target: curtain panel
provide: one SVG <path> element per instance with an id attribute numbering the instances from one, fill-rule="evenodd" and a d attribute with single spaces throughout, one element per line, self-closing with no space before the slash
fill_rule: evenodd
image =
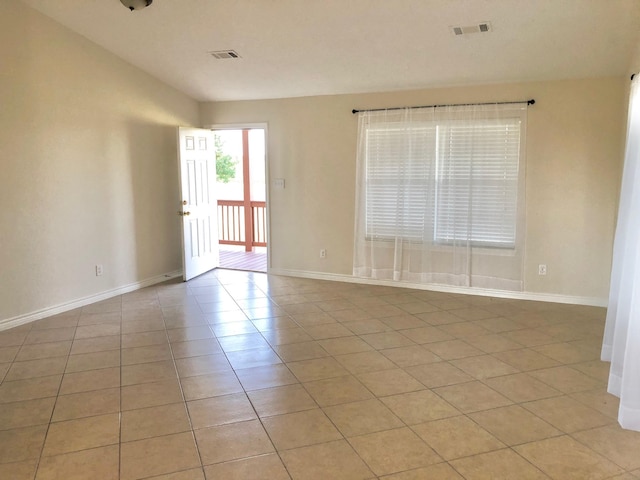
<path id="1" fill-rule="evenodd" d="M 415 283 L 448 285 L 519 291 L 523 288 L 524 188 L 524 159 L 527 104 L 410 108 L 359 113 L 354 261 L 354 276 Z"/>
<path id="2" fill-rule="evenodd" d="M 611 362 L 608 386 L 608 392 L 620 398 L 618 421 L 623 428 L 640 431 L 640 80 L 636 74 L 631 86 L 627 132 L 626 149 L 614 246 L 609 299 L 601 357 L 605 361 Z"/>

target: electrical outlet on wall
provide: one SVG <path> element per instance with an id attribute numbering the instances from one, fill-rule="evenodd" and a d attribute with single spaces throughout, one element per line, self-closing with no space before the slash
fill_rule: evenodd
<path id="1" fill-rule="evenodd" d="M 96 276 L 100 276 L 103 275 L 104 271 L 103 266 L 102 264 L 97 264 L 95 267 L 95 272 Z"/>
<path id="2" fill-rule="evenodd" d="M 538 274 L 542 276 L 547 274 L 547 265 L 545 264 L 539 264 L 539 267 Z"/>
<path id="3" fill-rule="evenodd" d="M 321 249 L 320 252 L 320 258 L 326 258 L 326 249 Z"/>

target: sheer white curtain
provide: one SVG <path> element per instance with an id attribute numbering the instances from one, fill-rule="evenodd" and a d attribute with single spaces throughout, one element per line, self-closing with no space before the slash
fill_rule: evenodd
<path id="1" fill-rule="evenodd" d="M 526 103 L 505 105 L 483 105 L 398 109 L 360 113 L 357 167 L 357 186 L 354 265 L 354 276 L 417 283 L 430 283 L 511 290 L 522 290 L 524 210 L 524 137 L 526 118 Z"/>
<path id="2" fill-rule="evenodd" d="M 611 362 L 608 391 L 620 398 L 618 421 L 623 428 L 640 431 L 640 79 L 636 76 L 631 86 L 626 150 L 614 247 L 609 302 L 602 351 L 602 360 Z"/>

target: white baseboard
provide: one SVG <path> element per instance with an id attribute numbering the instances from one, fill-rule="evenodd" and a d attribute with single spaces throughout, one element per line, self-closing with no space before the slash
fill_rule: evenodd
<path id="1" fill-rule="evenodd" d="M 548 293 L 507 291 L 433 284 L 421 284 L 362 278 L 349 275 L 306 271 L 270 268 L 268 273 L 270 274 L 341 282 L 399 287 L 450 293 L 468 294 L 501 298 L 581 305 L 601 307 L 606 307 L 608 302 L 607 298 L 587 297 L 563 295 Z"/>
<path id="2" fill-rule="evenodd" d="M 120 295 L 131 292 L 169 280 L 183 275 L 181 270 L 156 276 L 106 291 L 47 308 L 26 314 L 2 320 L 0 320 L 0 331 L 28 323 L 37 320 L 55 315 Z"/>

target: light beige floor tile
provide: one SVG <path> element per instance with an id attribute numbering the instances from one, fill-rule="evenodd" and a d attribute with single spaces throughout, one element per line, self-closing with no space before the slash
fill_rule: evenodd
<path id="1" fill-rule="evenodd" d="M 147 347 L 153 345 L 165 345 L 168 341 L 166 332 L 164 330 L 159 330 L 147 332 L 139 332 L 123 334 L 121 338 L 122 342 L 122 348 Z"/>
<path id="2" fill-rule="evenodd" d="M 282 452 L 281 457 L 293 480 L 364 480 L 374 478 L 373 474 L 347 442 L 343 441 L 337 441 L 294 449 Z"/>
<path id="3" fill-rule="evenodd" d="M 20 346 L 10 346 L 6 347 L 0 347 L 0 363 L 9 363 L 13 362 L 18 353 L 21 348 Z"/>
<path id="4" fill-rule="evenodd" d="M 441 361 L 441 358 L 430 351 L 424 346 L 413 346 L 401 347 L 390 349 L 382 350 L 379 352 L 398 366 L 403 368 L 411 366 L 428 364 Z"/>
<path id="5" fill-rule="evenodd" d="M 119 414 L 115 413 L 106 415 L 96 416 L 54 423 L 50 425 L 42 455 L 45 457 L 105 446 L 118 444 L 120 440 L 120 421 Z"/>
<path id="6" fill-rule="evenodd" d="M 264 455 L 226 462 L 221 463 L 205 467 L 205 472 L 208 480 L 221 479 L 232 479 L 255 480 L 269 479 L 270 480 L 291 480 L 279 457 L 275 454 Z"/>
<path id="7" fill-rule="evenodd" d="M 550 398 L 528 403 L 522 404 L 523 407 L 565 433 L 571 433 L 576 431 L 588 429 L 611 424 L 614 420 L 584 405 L 569 397 L 564 396 Z"/>
<path id="8" fill-rule="evenodd" d="M 426 344 L 445 341 L 453 339 L 453 337 L 439 328 L 440 327 L 428 326 L 403 330 L 400 332 L 412 341 L 418 344 Z"/>
<path id="9" fill-rule="evenodd" d="M 246 422 L 217 426 L 199 430 L 195 432 L 198 447 L 203 464 L 208 465 L 274 452 L 273 446 L 259 420 L 254 420 Z"/>
<path id="10" fill-rule="evenodd" d="M 49 423 L 56 399 L 54 396 L 49 398 L 36 399 L 2 404 L 0 410 L 0 430 L 5 430 L 45 424 Z"/>
<path id="11" fill-rule="evenodd" d="M 524 373 L 491 378 L 484 381 L 485 383 L 495 390 L 517 403 L 532 401 L 555 396 L 561 395 L 561 393 L 527 374 Z"/>
<path id="12" fill-rule="evenodd" d="M 430 447 L 408 428 L 399 428 L 401 429 L 390 430 L 354 437 L 349 439 L 350 444 L 376 475 L 383 475 L 426 466 L 440 462 L 440 458 Z"/>
<path id="13" fill-rule="evenodd" d="M 36 480 L 57 480 L 61 479 L 70 480 L 81 480 L 99 478 L 102 480 L 119 480 L 118 445 L 110 446 L 76 452 L 55 456 L 42 458 L 37 470 Z"/>
<path id="14" fill-rule="evenodd" d="M 610 363 L 601 361 L 599 359 L 597 360 L 589 361 L 571 365 L 572 368 L 581 372 L 597 381 L 601 382 L 602 385 L 606 386 L 608 382 L 609 375 L 610 369 Z"/>
<path id="15" fill-rule="evenodd" d="M 270 366 L 280 364 L 283 362 L 271 347 L 266 347 L 264 348 L 260 348 L 229 352 L 225 353 L 229 362 L 233 368 L 237 370 L 254 368 L 264 366 Z"/>
<path id="16" fill-rule="evenodd" d="M 483 352 L 477 348 L 462 340 L 457 339 L 446 341 L 433 343 L 425 345 L 425 348 L 437 355 L 445 360 L 451 360 L 474 356 L 478 356 L 483 354 Z"/>
<path id="17" fill-rule="evenodd" d="M 344 376 L 304 383 L 304 386 L 317 403 L 322 407 L 363 400 L 365 400 L 373 397 L 372 393 L 359 381 L 353 375 Z"/>
<path id="18" fill-rule="evenodd" d="M 157 382 L 125 386 L 121 388 L 121 407 L 122 411 L 144 408 L 182 402 L 183 398 L 179 382 L 175 379 L 170 379 Z"/>
<path id="19" fill-rule="evenodd" d="M 416 380 L 402 369 L 394 369 L 357 375 L 357 378 L 372 392 L 377 396 L 393 395 L 403 393 L 420 390 L 424 389 L 424 385 Z"/>
<path id="20" fill-rule="evenodd" d="M 153 477 L 152 480 L 205 480 L 205 476 L 202 468 L 198 468 L 194 469 L 184 470 L 182 471 Z"/>
<path id="21" fill-rule="evenodd" d="M 204 339 L 172 343 L 171 346 L 174 358 L 178 359 L 192 357 L 210 355 L 223 353 L 216 339 L 210 338 L 212 339 Z"/>
<path id="22" fill-rule="evenodd" d="M 236 374 L 241 383 L 246 391 L 273 387 L 291 384 L 298 383 L 297 379 L 284 364 L 274 364 L 270 365 L 260 366 L 243 369 L 236 369 Z"/>
<path id="23" fill-rule="evenodd" d="M 490 355 L 484 355 L 476 357 L 469 357 L 450 361 L 451 364 L 477 379 L 484 379 L 497 376 L 513 374 L 518 372 L 518 370 Z"/>
<path id="24" fill-rule="evenodd" d="M 321 358 L 287 363 L 287 365 L 294 375 L 302 382 L 308 382 L 328 378 L 347 375 L 348 373 L 335 359 L 328 357 L 324 358 Z"/>
<path id="25" fill-rule="evenodd" d="M 349 437 L 402 427 L 404 426 L 402 421 L 397 417 L 382 403 L 376 399 L 360 401 L 338 405 L 331 407 L 323 408 L 326 414 L 345 437 Z"/>
<path id="26" fill-rule="evenodd" d="M 204 375 L 194 376 L 180 379 L 186 401 L 236 393 L 244 391 L 234 372 L 223 372 Z"/>
<path id="27" fill-rule="evenodd" d="M 0 464 L 0 478 L 4 478 L 14 480 L 33 480 L 36 474 L 37 460 L 27 460 L 29 461 Z"/>
<path id="28" fill-rule="evenodd" d="M 349 329 L 338 323 L 330 323 L 332 324 L 327 324 L 308 326 L 305 327 L 306 332 L 315 340 L 329 339 L 333 338 L 346 337 L 352 336 L 353 334 Z"/>
<path id="29" fill-rule="evenodd" d="M 167 330 L 167 334 L 170 342 L 180 342 L 210 338 L 214 337 L 212 330 L 208 325 L 199 325 L 182 328 L 172 328 Z"/>
<path id="30" fill-rule="evenodd" d="M 457 384 L 472 381 L 473 377 L 447 362 L 439 362 L 439 363 L 409 367 L 404 370 L 427 387 L 432 388 Z"/>
<path id="31" fill-rule="evenodd" d="M 288 328 L 275 330 L 271 330 L 261 333 L 271 346 L 282 345 L 296 343 L 312 341 L 313 339 L 303 328 L 295 326 Z M 224 324 L 227 325 L 236 325 L 235 324 Z"/>
<path id="32" fill-rule="evenodd" d="M 245 393 L 238 393 L 236 394 L 215 397 L 192 401 L 187 403 L 190 418 L 194 429 L 199 429 L 214 426 L 256 419 L 256 414 Z"/>
<path id="33" fill-rule="evenodd" d="M 61 342 L 56 342 L 31 345 L 23 345 L 15 358 L 15 361 L 22 361 L 44 359 L 54 357 L 67 356 L 70 351 L 72 343 L 71 341 L 63 341 Z"/>
<path id="34" fill-rule="evenodd" d="M 508 449 L 504 449 L 452 461 L 451 465 L 467 480 L 540 480 L 549 479 L 549 477 L 528 462 L 512 450 Z"/>
<path id="35" fill-rule="evenodd" d="M 469 416 L 476 422 L 504 443 L 511 446 L 544 439 L 562 434 L 563 433 L 528 411 L 517 405 L 512 405 L 470 414 Z"/>
<path id="36" fill-rule="evenodd" d="M 120 368 L 116 367 L 111 368 L 73 373 L 66 373 L 63 378 L 60 388 L 60 395 L 76 393 L 109 388 L 115 388 L 120 386 Z"/>
<path id="37" fill-rule="evenodd" d="M 456 408 L 464 413 L 469 413 L 508 405 L 512 403 L 510 400 L 478 381 L 438 388 L 433 390 Z"/>
<path id="38" fill-rule="evenodd" d="M 465 339 L 469 344 L 479 349 L 488 354 L 511 350 L 521 349 L 521 345 L 511 340 L 500 334 L 490 334 L 476 337 L 472 337 Z"/>
<path id="39" fill-rule="evenodd" d="M 379 333 L 364 334 L 360 337 L 371 346 L 377 350 L 401 347 L 416 344 L 410 338 L 398 332 L 381 332 Z"/>
<path id="40" fill-rule="evenodd" d="M 10 381 L 6 381 L 0 385 L 0 404 L 42 398 L 57 396 L 62 378 L 61 374 L 47 377 L 38 377 L 24 380 Z"/>
<path id="41" fill-rule="evenodd" d="M 449 417 L 459 415 L 459 411 L 437 395 L 428 390 L 421 390 L 421 391 L 406 393 L 385 397 L 381 399 L 384 404 L 391 409 L 392 412 L 408 425 L 412 425 L 425 422 Z"/>
<path id="42" fill-rule="evenodd" d="M 619 398 L 609 393 L 603 389 L 591 390 L 593 391 L 580 392 L 570 395 L 571 398 L 613 419 L 617 419 L 620 401 Z"/>
<path id="43" fill-rule="evenodd" d="M 599 359 L 599 354 L 588 349 L 577 347 L 568 343 L 555 343 L 534 347 L 532 349 L 563 364 L 569 364 L 590 361 Z"/>
<path id="44" fill-rule="evenodd" d="M 529 371 L 543 369 L 558 366 L 560 362 L 558 362 L 530 349 L 525 348 L 525 349 L 514 350 L 495 353 L 493 356 L 521 371 Z"/>
<path id="45" fill-rule="evenodd" d="M 112 367 L 116 367 L 120 365 L 120 350 L 109 350 L 100 352 L 73 355 L 69 356 L 66 366 L 65 372 L 69 373 L 101 369 Z"/>
<path id="46" fill-rule="evenodd" d="M 36 460 L 39 458 L 46 436 L 48 425 L 27 427 L 0 431 L 0 464 L 30 460 Z"/>
<path id="47" fill-rule="evenodd" d="M 336 440 L 342 439 L 342 436 L 323 412 L 319 409 L 313 409 L 299 412 L 263 418 L 262 422 L 271 439 L 278 450 L 284 450 Z"/>
<path id="48" fill-rule="evenodd" d="M 318 342 L 326 351 L 335 356 L 369 351 L 373 351 L 373 348 L 365 342 L 359 338 L 354 336 L 347 336 L 345 337 L 320 340 Z"/>
<path id="49" fill-rule="evenodd" d="M 81 325 L 76 328 L 75 339 L 81 339 L 104 336 L 111 336 L 120 334 L 120 324 L 110 324 L 106 324 L 86 325 L 83 326 Z"/>
<path id="50" fill-rule="evenodd" d="M 166 344 L 144 346 L 129 348 L 123 348 L 121 351 L 121 362 L 123 366 L 154 362 L 167 361 L 172 359 L 170 346 Z"/>
<path id="51" fill-rule="evenodd" d="M 150 315 L 149 317 L 135 320 L 126 320 L 124 315 L 121 327 L 122 334 L 129 334 L 146 332 L 157 331 L 162 331 L 164 335 L 165 325 L 164 321 L 162 318 L 161 314 L 157 315 Z"/>
<path id="52" fill-rule="evenodd" d="M 444 325 L 440 325 L 438 328 L 453 337 L 461 339 L 490 334 L 491 332 L 477 324 L 470 321 L 448 324 Z"/>
<path id="53" fill-rule="evenodd" d="M 264 333 L 273 330 L 282 330 L 290 328 L 298 328 L 298 324 L 289 317 L 284 316 L 280 317 L 268 318 L 264 319 L 252 320 L 253 324 L 257 330 Z"/>
<path id="54" fill-rule="evenodd" d="M 105 389 L 59 396 L 56 402 L 55 408 L 52 419 L 54 421 L 60 421 L 105 414 L 118 412 L 120 409 L 120 388 L 112 388 L 110 389 Z"/>
<path id="55" fill-rule="evenodd" d="M 489 311 L 476 307 L 471 308 L 464 308 L 448 310 L 454 315 L 459 317 L 464 320 L 470 321 L 475 320 L 480 320 L 495 317 L 496 315 Z"/>
<path id="56" fill-rule="evenodd" d="M 113 336 L 97 337 L 85 339 L 78 339 L 74 340 L 71 349 L 71 355 L 77 355 L 81 354 L 94 353 L 111 350 L 116 350 L 120 349 L 121 339 L 119 335 Z"/>
<path id="57" fill-rule="evenodd" d="M 379 333 L 391 331 L 391 327 L 376 319 L 370 318 L 369 314 L 361 310 L 362 314 L 362 317 L 358 319 L 353 318 L 343 320 L 339 318 L 343 325 L 355 334 L 360 335 Z M 332 312 L 331 315 L 335 317 L 337 312 Z"/>
<path id="58" fill-rule="evenodd" d="M 73 340 L 76 331 L 76 327 L 67 327 L 63 328 L 59 328 L 42 330 L 32 330 L 25 338 L 23 334 L 15 334 L 24 338 L 24 344 L 37 344 Z M 14 345 L 17 343 L 8 342 L 9 337 L 7 334 L 5 342 L 0 346 L 7 346 L 10 344 Z M 16 344 L 23 344 L 21 342 Z"/>
<path id="59" fill-rule="evenodd" d="M 380 477 L 381 480 L 460 480 L 465 480 L 451 467 L 445 463 L 439 464 L 390 475 L 386 476 Z"/>
<path id="60" fill-rule="evenodd" d="M 298 384 L 252 391 L 247 392 L 247 393 L 258 415 L 263 417 L 297 412 L 316 408 L 317 404 L 307 392 L 303 386 Z"/>
<path id="61" fill-rule="evenodd" d="M 177 359 L 176 358 L 175 362 L 178 373 L 181 378 L 220 372 L 228 372 L 232 370 L 231 367 L 224 354 L 213 354 L 209 355 Z"/>
<path id="62" fill-rule="evenodd" d="M 351 373 L 356 374 L 365 373 L 397 368 L 395 364 L 379 352 L 374 351 L 362 352 L 335 356 L 335 359 Z"/>
<path id="63" fill-rule="evenodd" d="M 622 469 L 592 450 L 577 442 L 568 436 L 561 436 L 514 447 L 518 453 L 553 478 L 567 480 L 578 479 L 598 480 L 608 478 L 616 474 L 622 473 Z"/>
<path id="64" fill-rule="evenodd" d="M 503 333 L 520 330 L 526 328 L 525 326 L 516 321 L 512 318 L 497 317 L 493 318 L 475 321 L 475 323 L 490 331 L 494 333 Z"/>
<path id="65" fill-rule="evenodd" d="M 32 378 L 56 375 L 64 373 L 67 357 L 54 357 L 56 358 L 33 360 L 13 363 L 6 375 L 4 381 L 22 380 Z"/>
<path id="66" fill-rule="evenodd" d="M 578 441 L 622 467 L 626 470 L 631 470 L 640 469 L 640 458 L 638 454 L 640 451 L 640 432 L 622 429 L 619 425 L 613 425 L 575 433 L 572 436 Z"/>
<path id="67" fill-rule="evenodd" d="M 381 322 L 390 327 L 393 331 L 412 329 L 419 328 L 427 326 L 426 322 L 410 314 L 403 314 L 396 316 L 388 317 L 380 319 Z"/>
<path id="68" fill-rule="evenodd" d="M 132 480 L 157 475 L 176 472 L 200 466 L 200 462 L 192 433 L 188 432 L 123 443 L 121 444 L 120 476 L 121 480 Z"/>
<path id="69" fill-rule="evenodd" d="M 73 327 L 77 326 L 80 314 L 79 312 L 72 314 L 68 312 L 65 312 L 64 314 L 60 314 L 33 322 L 33 330 L 49 329 L 54 328 L 58 328 Z M 65 316 L 68 313 L 70 314 Z"/>
<path id="70" fill-rule="evenodd" d="M 504 336 L 526 347 L 532 347 L 549 344 L 558 342 L 555 338 L 540 331 L 533 328 L 528 328 L 524 329 L 505 333 Z"/>
<path id="71" fill-rule="evenodd" d="M 140 364 L 121 366 L 121 385 L 126 386 L 172 379 L 177 378 L 176 370 L 174 364 L 171 360 L 153 362 Z"/>
<path id="72" fill-rule="evenodd" d="M 219 343 L 225 352 L 231 352 L 261 348 L 269 348 L 269 344 L 260 333 L 253 333 L 251 334 L 247 334 L 230 336 L 218 338 Z"/>
<path id="73" fill-rule="evenodd" d="M 184 404 L 180 403 L 166 405 L 127 411 L 122 412 L 121 421 L 121 441 L 125 442 L 165 435 L 190 431 L 191 428 L 188 415 Z"/>
<path id="74" fill-rule="evenodd" d="M 424 321 L 430 325 L 436 326 L 462 322 L 462 319 L 446 311 L 435 311 L 437 312 L 432 312 L 417 314 L 416 316 Z"/>
<path id="75" fill-rule="evenodd" d="M 504 448 L 504 444 L 474 422 L 465 416 L 458 416 L 412 426 L 412 429 L 445 460 L 450 460 Z"/>
<path id="76" fill-rule="evenodd" d="M 283 361 L 287 362 L 291 362 L 307 360 L 330 356 L 317 342 L 303 342 L 299 343 L 275 346 L 274 349 Z"/>

